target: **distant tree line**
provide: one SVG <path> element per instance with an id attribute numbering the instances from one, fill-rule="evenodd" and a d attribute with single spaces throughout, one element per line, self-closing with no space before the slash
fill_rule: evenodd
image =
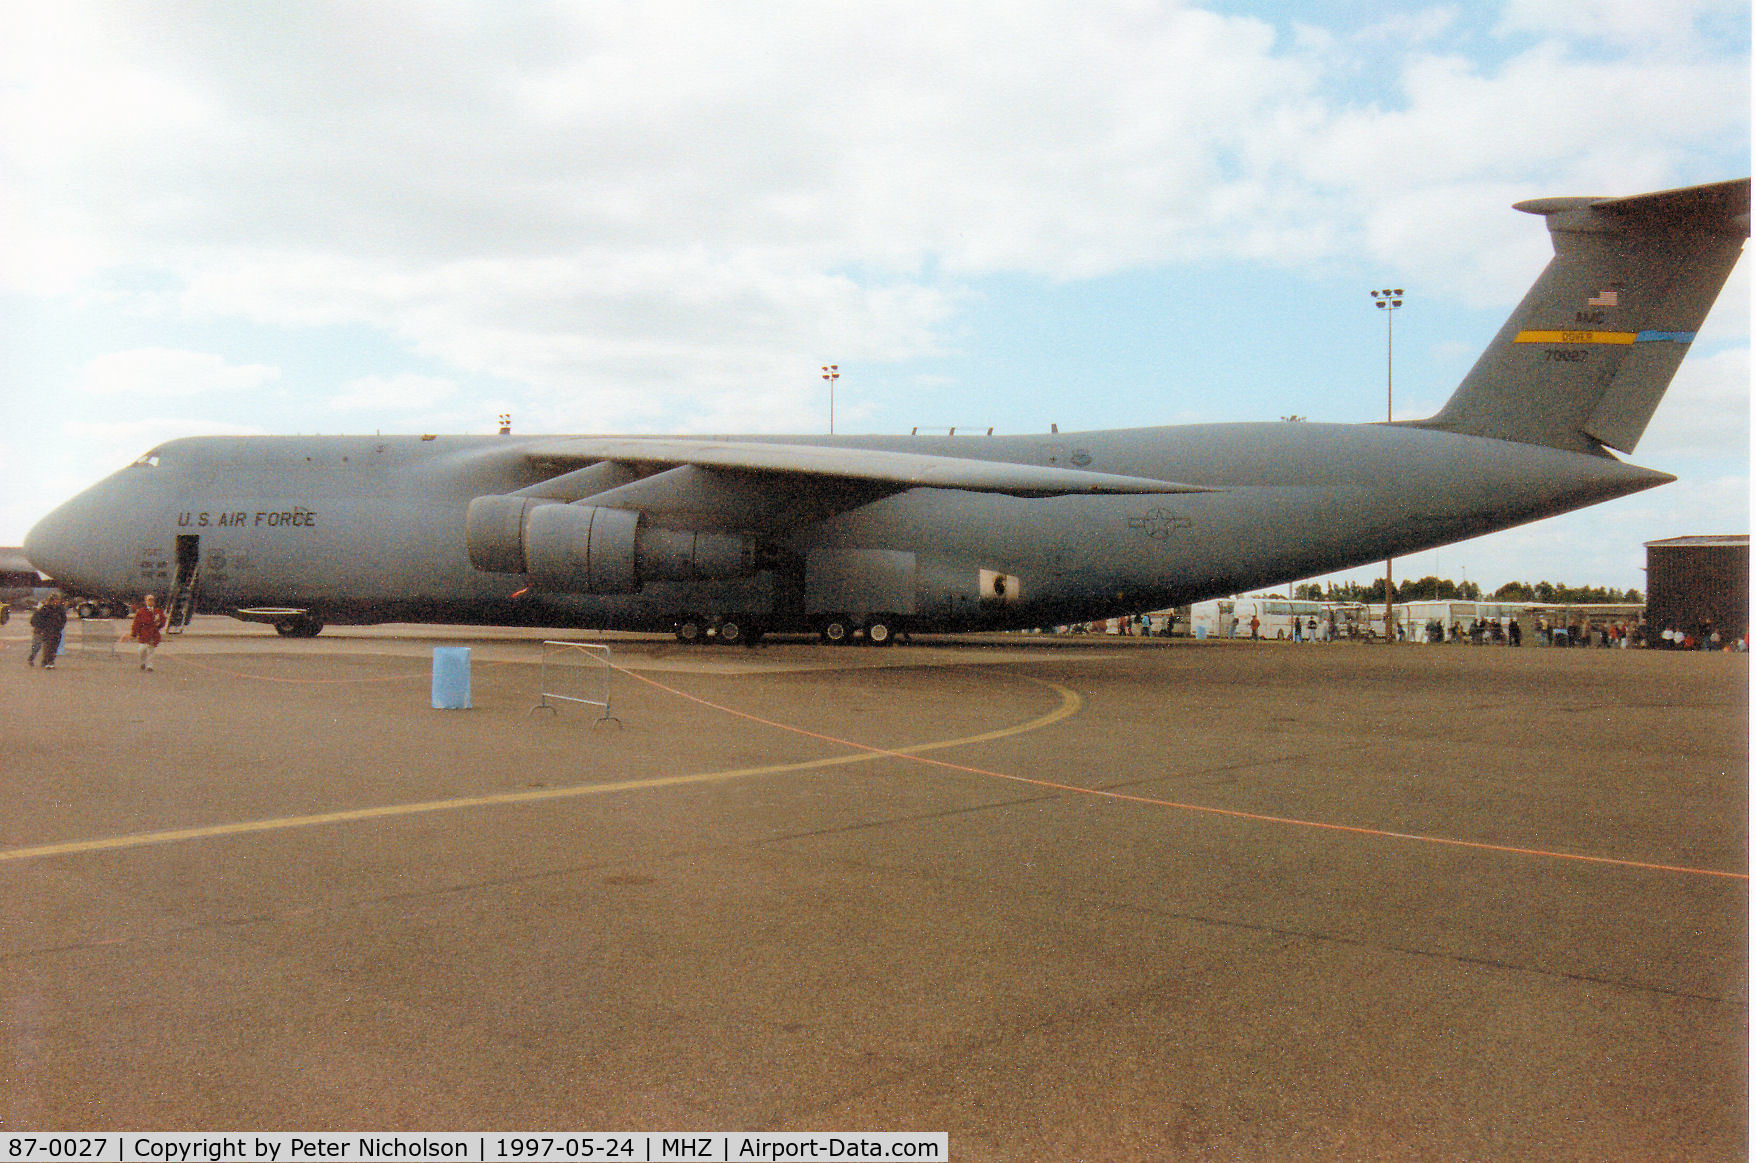
<path id="1" fill-rule="evenodd" d="M 1533 585 L 1517 581 L 1506 583 L 1494 592 L 1494 599 L 1505 601 L 1532 601 L 1540 603 L 1583 604 L 1638 603 L 1645 601 L 1643 593 L 1637 589 L 1620 590 L 1602 587 L 1576 587 L 1542 581 Z"/>
<path id="2" fill-rule="evenodd" d="M 1491 594 L 1491 600 L 1507 602 L 1531 602 L 1543 604 L 1592 604 L 1639 603 L 1645 599 L 1638 589 L 1620 590 L 1598 586 L 1576 587 L 1544 581 L 1533 584 L 1514 581 L 1501 586 Z M 1448 600 L 1483 601 L 1483 592 L 1477 583 L 1469 581 L 1457 582 L 1428 576 L 1395 584 L 1393 602 Z M 1295 587 L 1294 598 L 1305 600 L 1375 603 L 1382 604 L 1385 599 L 1385 581 L 1380 577 L 1367 586 L 1356 582 L 1332 583 L 1326 588 L 1316 583 L 1303 583 Z"/>

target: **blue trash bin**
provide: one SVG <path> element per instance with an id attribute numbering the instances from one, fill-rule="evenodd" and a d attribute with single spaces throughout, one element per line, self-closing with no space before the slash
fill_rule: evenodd
<path id="1" fill-rule="evenodd" d="M 435 647 L 433 651 L 432 690 L 432 705 L 434 709 L 471 709 L 470 672 L 470 648 L 446 647 Z"/>

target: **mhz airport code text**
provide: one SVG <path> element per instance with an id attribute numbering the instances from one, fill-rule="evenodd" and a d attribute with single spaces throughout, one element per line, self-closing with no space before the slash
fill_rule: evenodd
<path id="1" fill-rule="evenodd" d="M 655 1163 L 815 1160 L 907 1160 L 940 1161 L 949 1159 L 948 1132 L 529 1133 L 215 1132 L 129 1132 L 101 1134 L 9 1133 L 0 1136 L 0 1163 L 61 1163 L 83 1160 L 119 1163 L 374 1163 L 379 1160 L 456 1161 L 463 1163 L 526 1163 L 530 1161 L 603 1160 Z"/>

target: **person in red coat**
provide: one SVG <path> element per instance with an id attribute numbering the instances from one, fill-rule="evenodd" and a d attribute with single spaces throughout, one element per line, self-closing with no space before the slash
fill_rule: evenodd
<path id="1" fill-rule="evenodd" d="M 153 672 L 152 659 L 154 652 L 162 640 L 161 632 L 166 622 L 165 613 L 157 608 L 155 596 L 149 593 L 145 595 L 142 604 L 135 609 L 128 637 L 140 644 L 140 670 Z"/>

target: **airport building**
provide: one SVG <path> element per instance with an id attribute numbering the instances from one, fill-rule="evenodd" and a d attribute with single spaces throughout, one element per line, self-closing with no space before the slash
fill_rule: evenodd
<path id="1" fill-rule="evenodd" d="M 1707 623 L 1718 629 L 1724 639 L 1742 638 L 1749 629 L 1749 535 L 1684 536 L 1644 543 L 1647 551 L 1647 621 L 1652 627 L 1694 631 Z"/>

